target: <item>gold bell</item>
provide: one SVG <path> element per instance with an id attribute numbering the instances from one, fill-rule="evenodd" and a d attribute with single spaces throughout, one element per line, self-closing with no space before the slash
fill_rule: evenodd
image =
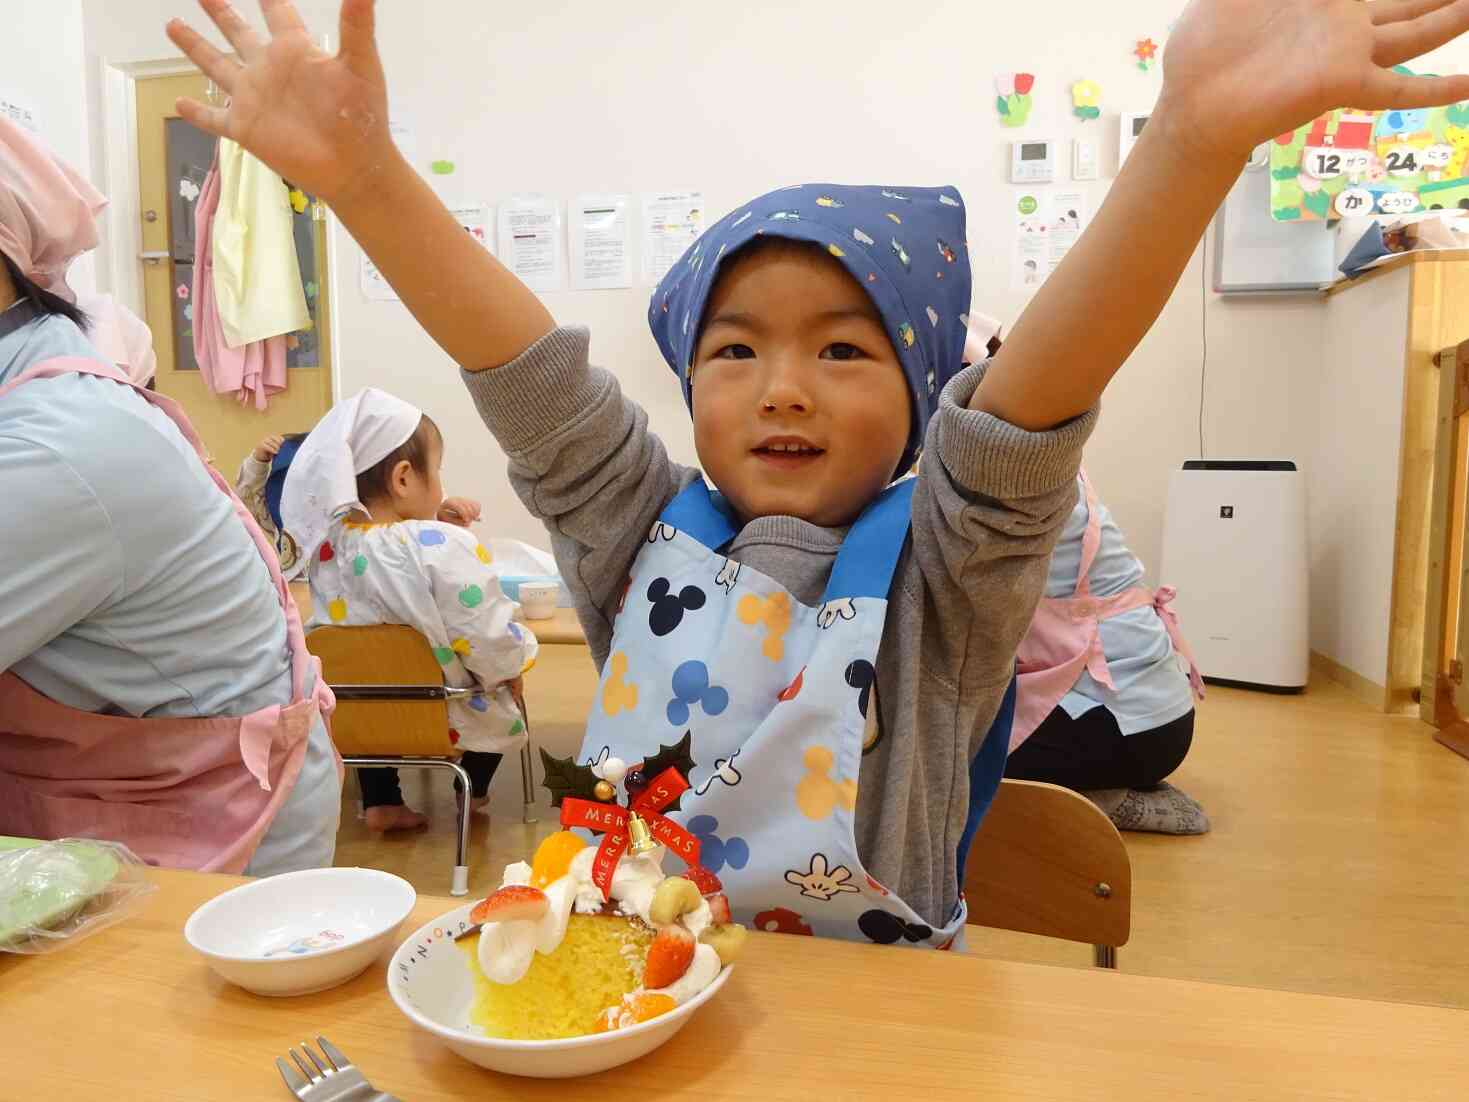
<path id="1" fill-rule="evenodd" d="M 657 849 L 658 844 L 653 838 L 646 822 L 634 812 L 629 815 L 628 826 L 630 855 L 639 856 L 649 853 Z"/>

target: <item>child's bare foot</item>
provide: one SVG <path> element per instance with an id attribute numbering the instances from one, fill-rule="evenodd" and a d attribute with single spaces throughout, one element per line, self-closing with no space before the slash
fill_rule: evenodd
<path id="1" fill-rule="evenodd" d="M 428 823 L 427 816 L 408 807 L 401 805 L 385 805 L 368 808 L 365 813 L 365 821 L 368 829 L 375 832 L 405 831 L 419 829 Z"/>
<path id="2" fill-rule="evenodd" d="M 484 795 L 472 797 L 470 801 L 470 806 L 471 814 L 488 808 L 490 800 L 488 793 Z M 456 806 L 462 811 L 464 798 L 463 793 L 456 788 Z"/>

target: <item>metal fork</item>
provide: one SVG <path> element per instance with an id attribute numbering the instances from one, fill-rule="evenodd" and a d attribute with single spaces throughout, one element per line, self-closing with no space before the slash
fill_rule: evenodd
<path id="1" fill-rule="evenodd" d="M 288 1054 L 295 1068 L 284 1059 L 277 1058 L 275 1063 L 286 1085 L 301 1102 L 401 1102 L 393 1096 L 378 1091 L 369 1083 L 360 1070 L 347 1059 L 343 1053 L 321 1035 L 315 1039 L 326 1061 L 320 1059 L 307 1041 L 300 1046 L 305 1058 L 293 1048 Z"/>

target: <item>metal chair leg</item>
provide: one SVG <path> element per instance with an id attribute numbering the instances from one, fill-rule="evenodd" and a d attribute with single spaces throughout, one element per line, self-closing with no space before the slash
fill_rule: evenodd
<path id="1" fill-rule="evenodd" d="M 534 790 L 532 760 L 529 738 L 526 744 L 522 746 L 520 755 L 523 795 L 523 824 L 533 824 L 538 822 L 538 817 L 533 813 L 534 805 Z"/>
<path id="2" fill-rule="evenodd" d="M 456 862 L 453 870 L 450 894 L 454 896 L 468 895 L 468 847 L 471 807 L 472 783 L 468 773 L 457 760 L 437 758 L 379 757 L 354 757 L 343 757 L 344 764 L 355 767 L 440 768 L 451 770 L 461 785 L 464 795 L 457 823 Z"/>
<path id="3" fill-rule="evenodd" d="M 1094 965 L 1099 968 L 1118 969 L 1118 955 L 1116 947 L 1101 945 L 1094 945 Z"/>
<path id="4" fill-rule="evenodd" d="M 538 817 L 533 813 L 534 803 L 534 788 L 533 759 L 531 749 L 532 737 L 527 705 L 522 691 L 519 697 L 518 702 L 526 732 L 526 739 L 520 751 L 520 762 L 523 797 L 523 809 L 522 822 L 527 825 L 538 823 Z"/>

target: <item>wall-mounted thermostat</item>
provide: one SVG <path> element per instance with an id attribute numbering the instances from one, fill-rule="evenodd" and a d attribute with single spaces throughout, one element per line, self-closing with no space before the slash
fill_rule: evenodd
<path id="1" fill-rule="evenodd" d="M 1097 180 L 1100 174 L 1098 141 L 1090 138 L 1077 138 L 1073 140 L 1072 178 L 1076 181 L 1086 181 Z"/>
<path id="2" fill-rule="evenodd" d="M 1119 152 L 1119 170 L 1126 161 L 1151 116 L 1151 111 L 1138 113 L 1123 113 L 1120 117 Z"/>
<path id="3" fill-rule="evenodd" d="M 1050 140 L 1020 140 L 1012 143 L 1010 170 L 1010 182 L 1018 184 L 1029 184 L 1048 183 L 1054 181 L 1056 172 L 1055 155 L 1055 143 Z"/>

